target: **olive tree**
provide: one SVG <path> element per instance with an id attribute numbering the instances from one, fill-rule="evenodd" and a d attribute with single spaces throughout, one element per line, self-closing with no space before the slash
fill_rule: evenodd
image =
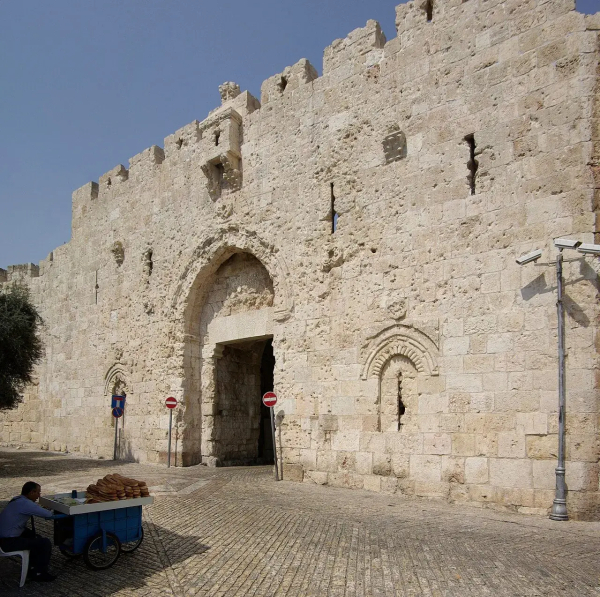
<path id="1" fill-rule="evenodd" d="M 39 362 L 43 353 L 43 347 L 40 335 L 42 320 L 36 308 L 31 301 L 27 287 L 17 284 L 10 284 L 4 290 L 0 290 L 0 411 L 15 408 L 22 400 L 22 395 L 25 385 L 32 382 L 32 376 L 35 364 Z"/>

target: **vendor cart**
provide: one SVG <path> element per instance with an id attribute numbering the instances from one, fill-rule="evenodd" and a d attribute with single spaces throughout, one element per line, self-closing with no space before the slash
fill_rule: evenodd
<path id="1" fill-rule="evenodd" d="M 65 557 L 75 558 L 82 555 L 87 566 L 95 571 L 108 568 L 114 564 L 122 552 L 131 553 L 143 542 L 142 513 L 142 506 L 154 503 L 154 497 L 144 497 L 88 504 L 85 504 L 85 492 L 73 492 L 40 498 L 40 504 L 58 514 L 54 521 L 54 543 Z"/>

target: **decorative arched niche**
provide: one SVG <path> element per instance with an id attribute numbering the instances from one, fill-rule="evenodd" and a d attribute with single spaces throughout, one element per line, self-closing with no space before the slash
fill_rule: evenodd
<path id="1" fill-rule="evenodd" d="M 110 402 L 112 395 L 121 395 L 129 393 L 128 384 L 129 374 L 125 366 L 120 363 L 117 363 L 110 367 L 105 376 L 105 383 L 104 394 L 107 406 L 110 406 Z M 124 429 L 125 421 L 125 413 L 121 419 L 121 429 Z M 112 428 L 113 426 L 114 428 L 116 419 L 112 416 L 110 418 Z M 106 411 L 110 413 L 110 410 Z"/>
<path id="2" fill-rule="evenodd" d="M 128 389 L 128 381 L 129 375 L 124 365 L 117 363 L 110 367 L 105 376 L 105 381 L 104 396 L 111 396 L 114 394 L 120 394 L 123 392 L 127 393 Z"/>
<path id="3" fill-rule="evenodd" d="M 418 372 L 435 376 L 439 375 L 438 362 L 438 347 L 430 337 L 415 327 L 402 324 L 396 324 L 379 332 L 370 342 L 367 352 L 367 358 L 363 367 L 361 376 L 363 380 L 374 377 L 378 377 L 381 373 L 383 367 L 389 359 L 396 355 L 406 356 L 414 365 Z"/>
<path id="4" fill-rule="evenodd" d="M 410 412 L 404 413 L 409 409 L 414 412 L 416 408 L 416 379 L 419 375 L 438 376 L 438 347 L 430 337 L 418 329 L 409 325 L 395 324 L 383 330 L 373 337 L 367 349 L 367 356 L 361 375 L 363 380 L 374 378 L 378 379 L 377 412 L 377 431 L 401 430 L 406 423 L 411 421 Z"/>

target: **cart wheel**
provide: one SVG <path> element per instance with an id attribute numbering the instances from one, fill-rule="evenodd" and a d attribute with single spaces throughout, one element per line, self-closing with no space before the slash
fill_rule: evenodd
<path id="1" fill-rule="evenodd" d="M 140 529 L 141 533 L 139 539 L 133 541 L 127 542 L 121 542 L 121 551 L 124 553 L 131 553 L 137 549 L 141 544 L 143 540 L 144 536 L 144 532 L 143 528 Z"/>
<path id="2" fill-rule="evenodd" d="M 117 536 L 110 532 L 106 532 L 106 552 L 102 552 L 102 532 L 90 538 L 86 545 L 83 554 L 86 565 L 93 570 L 99 570 L 106 569 L 113 565 L 120 555 L 121 545 Z"/>

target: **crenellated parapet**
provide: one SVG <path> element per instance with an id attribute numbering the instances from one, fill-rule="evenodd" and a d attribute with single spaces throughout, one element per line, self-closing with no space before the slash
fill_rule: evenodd
<path id="1" fill-rule="evenodd" d="M 234 82 L 225 82 L 219 89 L 223 105 L 213 110 L 203 122 L 195 120 L 179 129 L 164 139 L 164 148 L 154 145 L 129 159 L 129 169 L 119 165 L 102 175 L 97 182 L 88 182 L 73 193 L 72 214 L 72 236 L 76 235 L 77 231 L 94 210 L 117 197 L 124 194 L 130 185 L 141 185 L 156 177 L 165 161 L 172 170 L 185 163 L 199 166 L 206 178 L 206 185 L 209 196 L 214 199 L 218 198 L 223 190 L 234 192 L 240 188 L 242 183 L 241 148 L 243 141 L 243 119 L 260 108 L 260 102 L 248 92 L 241 92 Z"/>
<path id="2" fill-rule="evenodd" d="M 574 0 L 562 0 L 555 2 L 511 0 L 492 2 L 481 0 L 413 0 L 396 7 L 396 36 L 388 42 L 378 22 L 371 20 L 342 39 L 337 39 L 324 50 L 322 78 L 308 60 L 303 59 L 265 80 L 261 86 L 261 102 L 230 80 L 219 86 L 221 105 L 210 112 L 206 119 L 189 123 L 164 139 L 164 148 L 154 145 L 129 159 L 129 169 L 119 165 L 101 176 L 98 182 L 88 183 L 73 193 L 73 234 L 81 226 L 92 210 L 133 192 L 159 176 L 164 163 L 168 164 L 169 175 L 182 182 L 194 170 L 205 185 L 207 195 L 212 201 L 242 188 L 244 129 L 252 114 L 268 103 L 274 110 L 288 106 L 293 93 L 301 90 L 306 95 L 337 84 L 359 73 L 364 73 L 367 84 L 376 84 L 380 78 L 393 77 L 406 98 L 410 95 L 414 100 L 401 116 L 404 121 L 417 115 L 416 123 L 428 109 L 430 102 L 440 106 L 445 102 L 435 95 L 447 78 L 454 91 L 445 91 L 450 99 L 463 87 L 470 90 L 493 86 L 511 76 L 517 77 L 527 72 L 527 58 L 523 56 L 549 35 L 550 29 L 558 34 L 578 19 L 583 23 L 583 16 L 574 12 Z M 420 147 L 422 136 L 412 139 L 392 118 L 380 132 L 385 138 L 382 162 L 390 163 L 411 155 L 409 147 Z M 563 71 L 585 58 L 570 55 L 566 44 L 565 48 L 553 46 L 539 52 L 540 65 L 563 58 Z M 435 122 L 435 115 L 429 115 L 429 129 L 442 128 L 447 117 L 440 108 L 440 122 Z M 427 95 L 420 92 L 421 87 L 430 85 L 430 80 L 417 84 L 424 76 L 438 82 Z M 464 74 L 451 72 L 451 65 L 467 60 Z M 544 28 L 543 24 L 562 18 L 565 24 L 553 28 Z M 586 17 L 588 32 L 594 29 L 597 17 Z M 472 111 L 490 107 L 476 105 L 467 108 Z"/>
<path id="3" fill-rule="evenodd" d="M 7 269 L 0 268 L 0 284 L 6 283 L 25 282 L 33 278 L 38 278 L 40 274 L 40 270 L 39 266 L 32 263 L 12 265 L 7 267 Z"/>

